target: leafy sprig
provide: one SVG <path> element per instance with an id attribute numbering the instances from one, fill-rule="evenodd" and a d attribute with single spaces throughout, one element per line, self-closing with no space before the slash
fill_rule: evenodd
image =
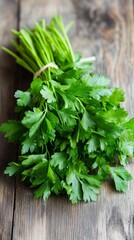
<path id="1" fill-rule="evenodd" d="M 2 48 L 8 53 L 12 55 L 18 63 L 29 71 L 34 74 L 45 65 L 51 62 L 55 63 L 59 69 L 49 67 L 43 71 L 38 77 L 34 77 L 27 91 L 17 90 L 15 94 L 17 109 L 21 114 L 20 120 L 10 120 L 0 126 L 0 130 L 10 142 L 18 141 L 21 147 L 21 151 L 18 162 L 10 162 L 4 173 L 12 176 L 13 175 L 20 175 L 23 182 L 27 180 L 32 188 L 36 188 L 35 193 L 36 197 L 42 197 L 46 200 L 53 192 L 57 195 L 67 193 L 72 203 L 76 203 L 81 200 L 88 201 L 95 201 L 103 182 L 112 177 L 117 191 L 125 192 L 127 188 L 127 182 L 133 178 L 124 167 L 133 155 L 134 149 L 134 118 L 129 119 L 127 111 L 119 104 L 124 101 L 124 92 L 119 88 L 109 88 L 110 79 L 104 76 L 93 73 L 93 65 L 94 57 L 83 59 L 80 53 L 74 54 L 63 24 L 61 17 L 56 16 L 51 20 L 50 24 L 46 24 L 44 20 L 37 23 L 33 29 L 24 28 L 19 31 L 12 31 L 15 36 L 19 39 L 20 45 L 13 41 L 12 43 L 19 54 L 12 52 L 6 48 Z"/>

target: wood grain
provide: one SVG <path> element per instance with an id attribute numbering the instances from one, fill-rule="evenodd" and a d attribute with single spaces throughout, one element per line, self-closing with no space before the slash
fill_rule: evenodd
<path id="1" fill-rule="evenodd" d="M 41 18 L 50 19 L 54 12 L 62 14 L 65 24 L 71 20 L 75 20 L 75 25 L 70 33 L 70 37 L 75 51 L 80 50 L 84 56 L 90 56 L 95 55 L 97 59 L 96 67 L 98 72 L 103 73 L 112 78 L 112 86 L 121 86 L 125 91 L 127 96 L 125 105 L 129 111 L 130 115 L 134 115 L 133 105 L 134 101 L 133 93 L 134 87 L 134 72 L 133 68 L 134 62 L 134 20 L 133 9 L 134 5 L 132 0 L 113 0 L 112 2 L 108 0 L 90 0 L 92 1 L 85 0 L 81 1 L 75 0 L 37 0 L 21 0 L 20 27 L 25 25 L 32 26 L 34 22 Z M 134 194 L 133 181 L 129 184 L 129 188 L 127 194 L 120 194 L 115 192 L 110 183 L 104 184 L 97 202 L 88 204 L 80 203 L 76 205 L 72 205 L 65 196 L 58 198 L 53 196 L 45 203 L 41 200 L 35 200 L 31 191 L 18 180 L 17 183 L 14 215 L 13 240 L 134 240 Z M 134 175 L 134 163 L 131 162 L 128 168 Z"/>
<path id="2" fill-rule="evenodd" d="M 7 142 L 1 134 L 0 137 L 0 240 L 11 240 L 12 230 L 13 211 L 14 207 L 14 190 L 15 192 L 14 183 L 14 179 L 10 179 L 2 174 L 7 162 L 12 161 L 16 159 L 16 151 L 12 144 L 7 144 Z M 14 98 L 13 98 L 15 87 L 15 71 L 16 67 L 13 60 L 5 53 L 0 49 L 0 124 L 1 123 L 12 117 L 13 113 Z M 4 45 L 9 47 L 9 40 L 11 37 L 11 29 L 17 27 L 17 2 L 8 0 L 0 0 L 0 48 Z"/>

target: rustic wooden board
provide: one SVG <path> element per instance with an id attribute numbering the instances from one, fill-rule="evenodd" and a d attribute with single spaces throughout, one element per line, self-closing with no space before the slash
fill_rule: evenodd
<path id="1" fill-rule="evenodd" d="M 64 19 L 65 23 L 75 19 L 75 24 L 70 34 L 70 36 L 74 49 L 82 51 L 85 56 L 95 55 L 98 58 L 96 63 L 97 71 L 105 74 L 113 79 L 112 85 L 122 87 L 125 91 L 127 96 L 125 104 L 131 115 L 134 115 L 134 111 L 133 107 L 134 99 L 132 92 L 134 89 L 134 72 L 133 68 L 134 62 L 134 20 L 133 9 L 134 5 L 132 0 L 113 0 L 112 3 L 108 0 L 96 0 L 92 1 L 86 0 L 81 1 L 75 0 L 28 0 L 20 0 L 20 27 L 25 25 L 32 26 L 35 21 L 42 18 L 49 20 L 54 12 L 62 14 Z M 17 182 L 15 205 L 12 240 L 102 240 L 134 240 L 134 194 L 133 181 L 129 184 L 129 188 L 127 194 L 119 194 L 114 191 L 110 183 L 105 183 L 97 202 L 88 204 L 82 203 L 73 206 L 65 197 L 52 197 L 45 203 L 41 200 L 34 200 L 32 191 L 18 181 Z M 134 174 L 134 163 L 131 163 L 127 168 Z M 2 240 L 9 239 L 3 236 Z M 4 188 L 1 187 L 3 181 L 0 186 L 0 190 Z"/>
<path id="2" fill-rule="evenodd" d="M 14 183 L 14 179 L 10 179 L 3 175 L 4 168 L 9 161 L 16 159 L 16 151 L 12 144 L 7 144 L 7 142 L 1 134 L 0 136 L 0 240 L 10 240 L 12 233 L 12 225 L 14 205 L 14 190 L 15 192 Z M 15 87 L 15 72 L 16 66 L 12 58 L 10 57 L 0 49 L 0 119 L 0 123 L 12 117 L 13 113 L 14 97 L 13 98 Z M 9 47 L 9 40 L 11 37 L 11 29 L 17 27 L 17 2 L 8 0 L 0 0 L 0 48 L 4 45 Z"/>

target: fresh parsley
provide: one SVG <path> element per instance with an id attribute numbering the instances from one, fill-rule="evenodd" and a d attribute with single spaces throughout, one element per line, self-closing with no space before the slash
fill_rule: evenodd
<path id="1" fill-rule="evenodd" d="M 54 16 L 49 24 L 46 24 L 44 20 L 37 23 L 33 29 L 24 28 L 19 31 L 13 30 L 13 34 L 19 39 L 18 43 L 12 40 L 12 42 L 18 54 L 15 53 L 6 48 L 2 48 L 14 57 L 18 63 L 33 74 L 40 70 L 46 64 L 53 63 L 59 68 L 48 67 L 37 77 L 33 77 L 30 85 L 27 91 L 17 90 L 15 94 L 17 109 L 20 114 L 19 120 L 10 120 L 0 126 L 0 132 L 4 133 L 10 142 L 18 142 L 21 148 L 19 158 L 17 162 L 10 162 L 5 171 L 9 176 L 16 175 L 20 175 L 22 180 L 29 182 L 30 186 L 35 189 L 35 197 L 42 197 L 45 201 L 53 192 L 57 195 L 66 193 L 73 204 L 81 200 L 88 201 L 95 201 L 103 182 L 112 177 L 117 191 L 125 192 L 127 189 L 128 181 L 133 178 L 124 167 L 133 156 L 134 150 L 134 118 L 129 119 L 127 111 L 119 104 L 124 101 L 124 92 L 119 88 L 109 88 L 110 79 L 104 76 L 93 73 L 93 65 L 94 57 L 83 59 L 80 53 L 74 54 L 71 45 L 67 36 L 67 28 L 64 27 L 61 16 Z"/>

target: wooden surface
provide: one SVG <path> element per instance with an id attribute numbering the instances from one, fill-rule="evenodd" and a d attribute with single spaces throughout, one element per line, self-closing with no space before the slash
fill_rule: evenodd
<path id="1" fill-rule="evenodd" d="M 17 159 L 17 151 L 15 146 L 7 143 L 5 139 L 1 135 L 0 140 L 0 236 L 0 240 L 99 240 L 134 240 L 134 180 L 130 182 L 127 194 L 120 194 L 115 192 L 108 183 L 104 185 L 97 202 L 93 203 L 72 205 L 65 196 L 58 198 L 53 196 L 46 202 L 34 199 L 32 191 L 17 180 L 3 175 L 3 170 L 7 162 Z M 83 52 L 84 56 L 90 56 L 95 55 L 97 59 L 96 67 L 98 72 L 103 73 L 112 78 L 112 85 L 122 87 L 126 93 L 126 100 L 125 105 L 129 112 L 130 116 L 134 115 L 134 50 L 134 5 L 133 0 L 83 0 L 81 1 L 75 0 L 0 0 L 0 45 L 10 46 L 10 40 L 11 36 L 10 29 L 15 28 L 19 28 L 25 25 L 32 26 L 35 21 L 42 18 L 50 19 L 54 12 L 62 14 L 65 24 L 71 20 L 75 20 L 75 24 L 70 34 L 71 41 L 73 45 L 74 50 L 79 50 Z M 24 76 L 12 59 L 0 50 L 0 123 L 13 116 L 14 97 L 13 99 L 14 91 L 19 87 L 23 87 Z M 131 162 L 127 168 L 134 174 L 134 162 Z"/>

